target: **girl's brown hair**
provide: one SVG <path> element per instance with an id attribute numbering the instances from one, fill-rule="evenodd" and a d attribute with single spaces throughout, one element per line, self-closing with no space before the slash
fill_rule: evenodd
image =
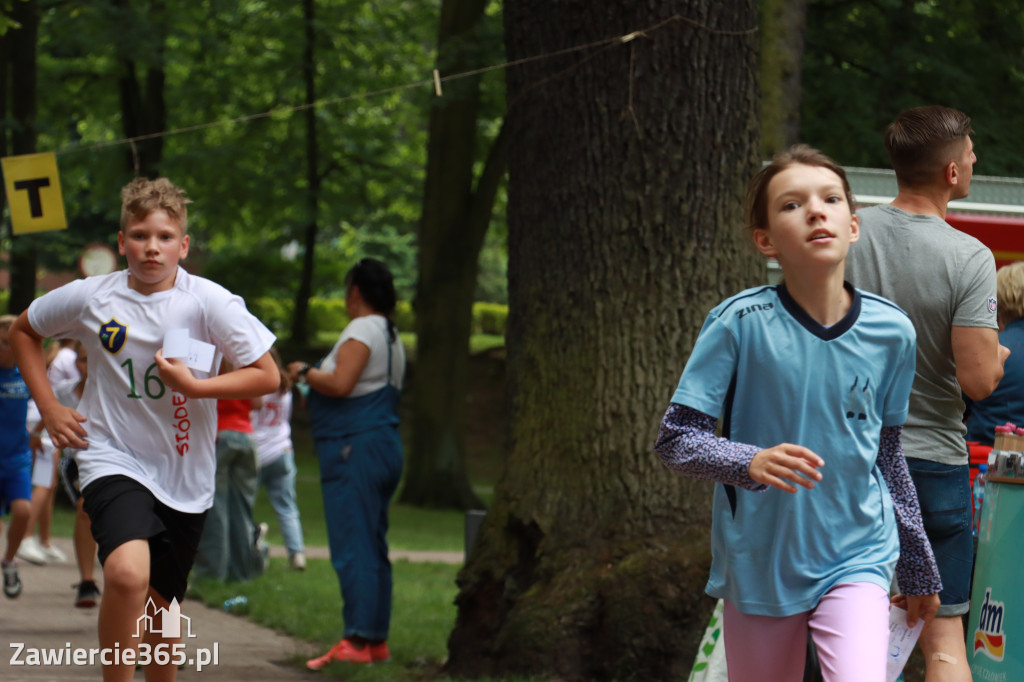
<path id="1" fill-rule="evenodd" d="M 825 168 L 835 173 L 841 180 L 845 196 L 851 211 L 855 210 L 854 197 L 844 170 L 832 159 L 820 151 L 806 144 L 796 144 L 785 150 L 777 153 L 769 164 L 765 165 L 750 181 L 746 197 L 746 221 L 748 230 L 768 228 L 768 204 L 767 190 L 771 179 L 790 166 L 798 164 Z"/>
<path id="2" fill-rule="evenodd" d="M 288 375 L 283 366 L 283 363 L 279 353 L 276 347 L 271 347 L 269 352 L 278 368 L 281 379 L 278 393 L 282 395 L 286 393 L 292 389 L 293 385 Z"/>

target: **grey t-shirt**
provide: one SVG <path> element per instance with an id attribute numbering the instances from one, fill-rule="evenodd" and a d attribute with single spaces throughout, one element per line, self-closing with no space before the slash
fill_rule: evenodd
<path id="1" fill-rule="evenodd" d="M 908 213 L 886 204 L 858 210 L 861 231 L 860 239 L 850 247 L 845 276 L 855 286 L 890 299 L 907 312 L 917 332 L 917 364 L 903 440 L 906 456 L 949 464 L 962 465 L 968 462 L 963 421 L 964 406 L 951 346 L 951 328 L 955 326 L 996 328 L 996 272 L 994 258 L 990 250 L 975 238 L 957 230 L 938 217 Z"/>

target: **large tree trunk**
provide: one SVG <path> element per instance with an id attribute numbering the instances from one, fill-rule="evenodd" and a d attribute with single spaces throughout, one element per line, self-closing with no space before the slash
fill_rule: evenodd
<path id="1" fill-rule="evenodd" d="M 474 165 L 477 160 L 477 120 L 480 102 L 479 76 L 459 79 L 444 87 L 444 94 L 435 100 L 430 115 L 426 178 L 418 257 L 419 273 L 415 305 L 417 339 L 415 392 L 413 398 L 413 433 L 401 501 L 408 504 L 463 509 L 478 508 L 482 505 L 471 488 L 465 468 L 469 343 L 478 258 L 491 217 L 495 194 L 504 175 L 506 146 L 504 131 L 495 139 L 474 189 Z M 443 0 L 441 11 L 438 64 L 443 73 L 461 73 L 480 66 L 474 56 L 480 52 L 471 35 L 482 17 L 489 0 Z"/>
<path id="2" fill-rule="evenodd" d="M 308 346 L 308 316 L 315 263 L 315 252 L 319 229 L 318 219 L 321 179 L 319 165 L 315 101 L 316 103 L 315 0 L 303 0 L 304 38 L 303 65 L 302 69 L 305 88 L 306 168 L 307 183 L 306 202 L 307 209 L 302 270 L 296 296 L 290 336 L 291 342 L 300 347 Z"/>
<path id="3" fill-rule="evenodd" d="M 37 139 L 36 125 L 37 109 L 37 56 L 39 17 L 39 8 L 36 0 L 14 3 L 11 16 L 20 26 L 16 29 L 9 31 L 5 38 L 10 87 L 9 102 L 13 121 L 10 148 L 13 155 L 35 154 Z M 37 253 L 41 237 L 34 234 L 13 237 L 10 258 L 10 295 L 8 305 L 9 312 L 17 314 L 27 308 L 36 295 Z"/>
<path id="4" fill-rule="evenodd" d="M 132 142 L 127 157 L 128 167 L 136 176 L 154 178 L 159 175 L 167 120 L 167 111 L 164 88 L 165 80 L 164 60 L 167 28 L 167 9 L 164 0 L 152 0 L 145 14 L 146 22 L 144 26 L 135 25 L 133 19 L 120 24 L 134 26 L 134 30 L 144 30 L 150 38 L 152 49 L 145 67 L 140 66 L 137 54 L 124 54 L 121 58 L 121 73 L 118 84 L 122 111 L 122 124 L 126 138 L 143 138 Z M 120 0 L 114 4 L 129 17 L 133 16 L 131 6 L 126 6 L 124 0 Z M 144 68 L 144 77 L 140 80 L 139 71 Z"/>
<path id="5" fill-rule="evenodd" d="M 764 265 L 743 233 L 741 205 L 746 182 L 757 167 L 756 11 L 746 0 L 694 0 L 642 4 L 629 0 L 507 0 L 504 7 L 507 55 L 512 62 L 651 28 L 630 40 L 525 62 L 508 70 L 509 200 L 509 375 L 512 411 L 512 452 L 473 551 L 459 578 L 458 620 L 449 641 L 449 671 L 455 675 L 548 674 L 566 680 L 679 679 L 688 672 L 713 601 L 703 595 L 709 562 L 710 485 L 670 475 L 652 452 L 658 425 L 707 310 L 726 296 L 765 278 Z"/>
<path id="6" fill-rule="evenodd" d="M 807 0 L 764 0 L 761 21 L 760 81 L 762 96 L 762 129 L 761 150 L 763 158 L 769 158 L 775 153 L 799 141 L 804 46 L 807 6 Z"/>

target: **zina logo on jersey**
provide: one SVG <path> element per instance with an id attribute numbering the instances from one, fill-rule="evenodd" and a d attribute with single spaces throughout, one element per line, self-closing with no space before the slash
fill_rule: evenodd
<path id="1" fill-rule="evenodd" d="M 977 656 L 980 651 L 995 661 L 1003 661 L 1005 648 L 1005 638 L 1003 627 L 1005 607 L 1003 602 L 991 601 L 991 587 L 987 587 L 985 593 L 985 598 L 980 610 L 979 623 L 974 635 L 974 655 Z"/>
<path id="2" fill-rule="evenodd" d="M 113 317 L 111 320 L 100 325 L 98 332 L 102 347 L 111 354 L 115 354 L 121 350 L 126 340 L 128 330 L 127 326 L 118 322 Z"/>

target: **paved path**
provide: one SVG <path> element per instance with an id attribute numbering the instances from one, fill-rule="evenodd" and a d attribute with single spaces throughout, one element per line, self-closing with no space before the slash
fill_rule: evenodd
<path id="1" fill-rule="evenodd" d="M 23 593 L 13 601 L 0 597 L 0 681 L 36 680 L 71 681 L 101 679 L 100 665 L 11 665 L 16 650 L 9 643 L 20 643 L 26 646 L 19 659 L 27 662 L 30 649 L 54 651 L 98 648 L 96 632 L 97 609 L 78 609 L 73 606 L 74 590 L 70 587 L 79 580 L 74 563 L 35 566 L 22 562 L 20 571 L 24 585 Z M 283 635 L 194 600 L 186 600 L 182 614 L 191 619 L 191 628 L 196 637 L 186 640 L 186 655 L 194 661 L 205 650 L 212 652 L 216 643 L 218 665 L 208 665 L 199 672 L 193 663 L 178 671 L 178 680 L 185 682 L 196 680 L 210 681 L 281 682 L 317 679 L 317 674 L 302 668 L 301 660 L 322 653 L 314 644 Z M 462 553 L 393 552 L 392 557 L 412 560 L 461 563 Z M 55 542 L 70 558 L 73 554 L 70 539 L 56 538 Z M 327 558 L 326 548 L 308 548 L 310 558 Z M 285 556 L 284 548 L 272 548 L 271 556 Z M 141 681 L 144 677 L 140 670 L 134 678 Z"/>

